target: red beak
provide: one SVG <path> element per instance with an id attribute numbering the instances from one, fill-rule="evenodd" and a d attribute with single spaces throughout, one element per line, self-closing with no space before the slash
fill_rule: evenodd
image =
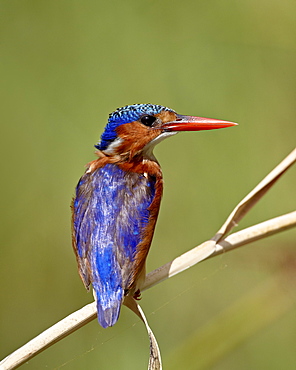
<path id="1" fill-rule="evenodd" d="M 229 127 L 238 125 L 237 123 L 215 119 L 200 117 L 191 116 L 177 115 L 176 120 L 169 122 L 163 124 L 160 128 L 166 131 L 194 131 L 207 130 L 223 128 Z"/>

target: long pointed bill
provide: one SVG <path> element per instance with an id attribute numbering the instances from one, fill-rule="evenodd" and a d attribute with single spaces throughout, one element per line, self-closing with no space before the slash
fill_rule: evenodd
<path id="1" fill-rule="evenodd" d="M 191 116 L 177 115 L 176 120 L 169 122 L 164 123 L 160 128 L 166 131 L 193 131 L 208 130 L 224 128 L 238 125 L 237 123 L 215 119 L 200 117 Z"/>

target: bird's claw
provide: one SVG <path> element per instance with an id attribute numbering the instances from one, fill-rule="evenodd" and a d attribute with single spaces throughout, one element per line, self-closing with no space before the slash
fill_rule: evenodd
<path id="1" fill-rule="evenodd" d="M 141 298 L 141 292 L 139 288 L 134 294 L 133 297 L 135 300 L 141 300 L 142 296 Z"/>

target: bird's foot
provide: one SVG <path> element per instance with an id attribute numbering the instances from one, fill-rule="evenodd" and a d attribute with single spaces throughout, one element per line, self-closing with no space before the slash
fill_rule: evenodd
<path id="1" fill-rule="evenodd" d="M 139 288 L 134 294 L 133 297 L 135 300 L 141 300 L 142 296 L 141 298 L 141 292 Z"/>

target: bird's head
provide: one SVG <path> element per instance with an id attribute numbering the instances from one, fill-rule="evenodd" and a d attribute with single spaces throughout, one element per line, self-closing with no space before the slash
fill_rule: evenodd
<path id="1" fill-rule="evenodd" d="M 199 117 L 180 115 L 171 109 L 160 105 L 148 104 L 135 104 L 119 108 L 109 115 L 109 119 L 99 143 L 95 147 L 106 155 L 111 156 L 117 155 L 124 156 L 131 158 L 140 154 L 147 158 L 155 159 L 152 152 L 155 145 L 167 137 L 174 135 L 181 131 L 195 131 L 215 129 L 228 127 L 236 125 L 236 123 L 214 119 Z"/>

